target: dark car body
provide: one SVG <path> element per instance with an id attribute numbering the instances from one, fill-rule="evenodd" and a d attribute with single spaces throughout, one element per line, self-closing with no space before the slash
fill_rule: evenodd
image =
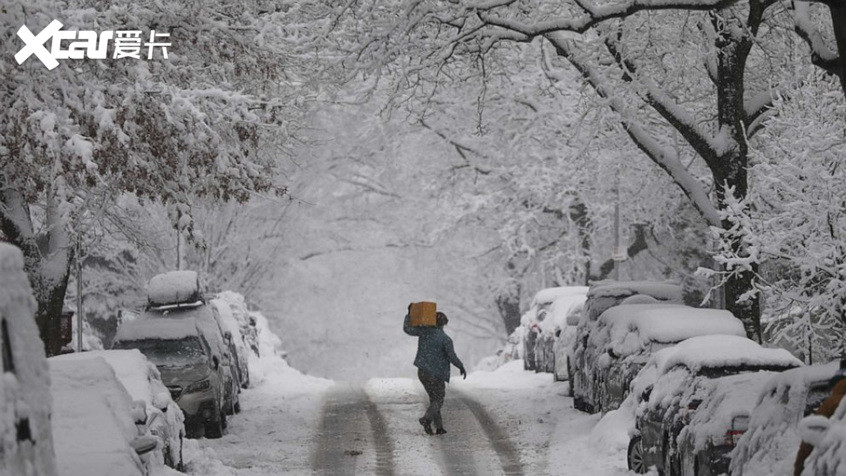
<path id="1" fill-rule="evenodd" d="M 644 302 L 657 303 L 682 303 L 682 287 L 671 283 L 602 281 L 593 284 L 588 292 L 585 304 L 584 316 L 580 321 L 577 327 L 569 364 L 571 372 L 570 377 L 575 408 L 592 414 L 601 410 L 601 404 L 599 400 L 601 382 L 597 373 L 593 371 L 593 366 L 605 350 L 596 347 L 590 337 L 597 327 L 599 317 L 607 310 L 625 302 L 640 303 Z"/>
<path id="2" fill-rule="evenodd" d="M 693 474 L 700 475 L 721 474 L 728 471 L 732 449 L 746 430 L 757 396 L 766 383 L 775 373 L 802 365 L 784 349 L 764 349 L 756 343 L 743 337 L 724 335 L 711 335 L 691 338 L 674 346 L 655 353 L 633 383 L 632 390 L 636 399 L 635 431 L 630 441 L 627 458 L 630 469 L 643 474 L 651 467 L 656 467 L 661 474 Z"/>

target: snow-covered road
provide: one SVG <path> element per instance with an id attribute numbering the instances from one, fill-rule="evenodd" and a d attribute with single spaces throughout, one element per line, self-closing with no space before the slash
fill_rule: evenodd
<path id="1" fill-rule="evenodd" d="M 525 372 L 518 365 L 510 364 L 494 372 L 478 372 L 449 386 L 443 413 L 448 434 L 441 436 L 425 436 L 417 420 L 423 413 L 427 399 L 419 382 L 411 379 L 373 379 L 363 384 L 332 382 L 302 375 L 290 368 L 269 372 L 262 383 L 242 394 L 243 412 L 231 418 L 227 435 L 220 439 L 189 442 L 186 451 L 189 473 L 203 476 L 304 474 L 495 475 L 575 474 L 614 475 L 625 474 L 625 437 L 613 428 L 608 431 L 593 431 L 599 416 L 584 414 L 573 409 L 571 399 L 565 396 L 566 383 L 553 383 L 550 375 Z"/>

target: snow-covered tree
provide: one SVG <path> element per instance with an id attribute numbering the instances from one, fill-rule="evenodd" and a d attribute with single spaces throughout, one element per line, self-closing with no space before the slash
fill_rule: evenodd
<path id="1" fill-rule="evenodd" d="M 794 62 L 791 30 L 811 16 L 803 6 L 791 12 L 779 8 L 780 2 L 751 1 L 742 3 L 718 1 L 625 2 L 600 5 L 585 1 L 554 3 L 541 0 L 530 2 L 416 2 L 412 4 L 361 4 L 352 12 L 339 10 L 336 32 L 368 25 L 372 34 L 364 33 L 355 59 L 375 71 L 401 71 L 395 86 L 404 98 L 425 96 L 428 92 L 465 80 L 467 64 L 478 63 L 496 74 L 502 52 L 515 48 L 513 44 L 541 40 L 556 58 L 543 62 L 551 77 L 559 73 L 561 60 L 578 71 L 585 80 L 616 114 L 633 143 L 667 174 L 692 203 L 707 224 L 729 230 L 735 225 L 725 219 L 729 189 L 741 199 L 748 194 L 749 139 L 759 131 L 780 81 L 789 73 L 787 66 Z M 750 338 L 760 338 L 760 304 L 754 290 L 755 264 L 747 271 L 729 274 L 724 283 L 726 306 L 744 321 Z M 817 33 L 826 22 L 809 20 Z M 732 252 L 743 255 L 749 252 L 739 247 Z M 742 241 L 733 241 L 729 246 L 742 245 Z"/>
<path id="2" fill-rule="evenodd" d="M 296 28 L 287 31 L 285 11 L 266 9 L 261 2 L 185 4 L 181 2 L 134 2 L 41 1 L 4 4 L 1 69 L 4 80 L 3 108 L 0 112 L 0 226 L 4 235 L 25 252 L 27 270 L 40 306 L 36 318 L 49 355 L 58 352 L 55 336 L 74 252 L 74 237 L 82 231 L 74 226 L 95 217 L 85 216 L 93 200 L 100 200 L 98 209 L 105 209 L 126 192 L 169 207 L 175 227 L 190 237 L 193 231 L 191 208 L 198 196 L 210 201 L 248 200 L 252 192 L 281 193 L 285 190 L 274 184 L 276 161 L 289 144 L 305 89 L 296 95 L 290 84 L 297 82 L 297 65 L 302 64 L 289 46 L 297 34 Z M 14 35 L 22 24 L 37 32 L 55 18 L 61 18 L 65 29 L 126 29 L 171 32 L 169 58 L 155 57 L 151 60 L 67 60 L 51 71 L 32 58 L 19 67 L 12 59 L 22 43 Z"/>

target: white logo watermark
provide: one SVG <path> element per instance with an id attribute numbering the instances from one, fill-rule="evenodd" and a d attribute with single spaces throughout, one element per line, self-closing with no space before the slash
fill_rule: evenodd
<path id="1" fill-rule="evenodd" d="M 159 48 L 164 59 L 168 58 L 168 48 L 172 43 L 161 41 L 169 38 L 170 34 L 151 30 L 148 35 L 149 40 L 142 45 L 142 30 L 125 30 L 96 32 L 89 30 L 62 30 L 62 23 L 54 19 L 49 25 L 36 35 L 24 24 L 16 33 L 25 44 L 14 57 L 19 65 L 34 55 L 50 70 L 57 67 L 60 59 L 107 59 L 110 41 L 114 43 L 112 59 L 128 58 L 141 59 L 142 47 L 146 50 L 146 59 L 152 59 L 154 50 Z M 62 50 L 62 41 L 68 41 L 67 48 Z M 52 39 L 50 49 L 45 44 Z"/>

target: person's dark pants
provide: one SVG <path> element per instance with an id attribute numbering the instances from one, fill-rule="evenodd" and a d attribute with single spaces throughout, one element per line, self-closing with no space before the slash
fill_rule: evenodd
<path id="1" fill-rule="evenodd" d="M 427 420 L 434 423 L 436 428 L 443 429 L 443 424 L 441 414 L 441 409 L 443 405 L 445 397 L 445 382 L 439 378 L 433 376 L 419 368 L 418 373 L 419 379 L 423 385 L 425 390 L 428 395 L 430 402 L 429 406 L 424 416 Z"/>

